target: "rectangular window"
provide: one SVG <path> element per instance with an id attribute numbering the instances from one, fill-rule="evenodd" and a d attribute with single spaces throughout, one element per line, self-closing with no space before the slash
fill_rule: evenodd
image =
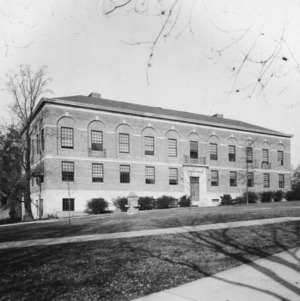
<path id="1" fill-rule="evenodd" d="M 103 151 L 103 138 L 102 131 L 91 130 L 91 149 L 94 151 Z"/>
<path id="2" fill-rule="evenodd" d="M 145 136 L 144 139 L 144 143 L 145 155 L 154 155 L 154 137 L 149 136 Z"/>
<path id="3" fill-rule="evenodd" d="M 262 159 L 263 163 L 267 163 L 268 165 L 269 161 L 269 153 L 268 149 L 263 149 L 262 152 Z"/>
<path id="4" fill-rule="evenodd" d="M 44 134 L 44 129 L 42 129 L 41 132 L 41 150 L 44 150 L 45 143 Z"/>
<path id="5" fill-rule="evenodd" d="M 217 186 L 219 185 L 218 180 L 218 171 L 214 170 L 212 170 L 211 173 L 211 186 Z"/>
<path id="6" fill-rule="evenodd" d="M 128 165 L 120 165 L 120 183 L 130 183 L 130 166 Z"/>
<path id="7" fill-rule="evenodd" d="M 281 166 L 285 165 L 284 164 L 283 151 L 278 151 L 278 164 Z"/>
<path id="8" fill-rule="evenodd" d="M 62 201 L 62 210 L 65 211 L 74 211 L 74 198 L 63 198 Z"/>
<path id="9" fill-rule="evenodd" d="M 229 161 L 231 162 L 235 162 L 236 160 L 236 147 L 231 145 L 229 145 Z"/>
<path id="10" fill-rule="evenodd" d="M 230 186 L 232 187 L 236 187 L 237 185 L 237 173 L 235 172 L 230 172 Z"/>
<path id="11" fill-rule="evenodd" d="M 198 142 L 196 141 L 190 141 L 190 158 L 197 159 L 198 159 Z"/>
<path id="12" fill-rule="evenodd" d="M 268 173 L 264 173 L 263 176 L 264 188 L 269 188 L 270 186 L 270 175 Z"/>
<path id="13" fill-rule="evenodd" d="M 177 185 L 178 183 L 178 169 L 176 168 L 169 168 L 169 185 Z"/>
<path id="14" fill-rule="evenodd" d="M 155 168 L 153 167 L 146 166 L 145 169 L 145 183 L 148 184 L 155 184 Z"/>
<path id="15" fill-rule="evenodd" d="M 36 136 L 37 145 L 37 149 L 35 150 L 37 150 L 37 154 L 41 153 L 40 152 L 40 138 L 38 134 Z"/>
<path id="16" fill-rule="evenodd" d="M 61 146 L 62 148 L 66 148 L 73 149 L 73 128 L 62 127 L 61 130 Z"/>
<path id="17" fill-rule="evenodd" d="M 34 162 L 34 141 L 32 138 L 31 143 L 31 162 Z"/>
<path id="18" fill-rule="evenodd" d="M 210 160 L 218 160 L 218 153 L 217 144 L 211 143 L 210 146 Z"/>
<path id="19" fill-rule="evenodd" d="M 253 173 L 249 172 L 247 175 L 247 186 L 249 187 L 253 187 L 254 185 L 254 177 Z"/>
<path id="20" fill-rule="evenodd" d="M 74 163 L 72 162 L 62 162 L 62 181 L 67 182 L 73 182 L 74 180 Z"/>
<path id="21" fill-rule="evenodd" d="M 168 157 L 177 157 L 177 140 L 175 139 L 168 139 Z"/>
<path id="22" fill-rule="evenodd" d="M 129 153 L 129 134 L 119 133 L 119 152 L 122 153 Z"/>
<path id="23" fill-rule="evenodd" d="M 252 163 L 253 161 L 253 149 L 250 147 L 246 147 L 246 157 L 247 163 Z"/>
<path id="24" fill-rule="evenodd" d="M 279 188 L 284 188 L 285 186 L 284 175 L 283 174 L 279 174 Z"/>
<path id="25" fill-rule="evenodd" d="M 92 182 L 101 182 L 102 184 L 103 180 L 103 164 L 93 163 L 92 166 Z"/>

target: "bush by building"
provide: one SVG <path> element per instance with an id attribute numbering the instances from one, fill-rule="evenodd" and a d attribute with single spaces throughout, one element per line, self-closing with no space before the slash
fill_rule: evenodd
<path id="1" fill-rule="evenodd" d="M 116 198 L 113 202 L 114 206 L 120 210 L 122 212 L 127 212 L 128 208 L 129 207 L 125 207 L 128 205 L 128 201 L 126 197 L 120 197 Z"/>
<path id="2" fill-rule="evenodd" d="M 105 213 L 105 212 L 108 207 L 108 203 L 105 199 L 101 198 L 94 198 L 89 201 L 88 200 L 86 211 L 89 214 L 101 214 Z"/>
<path id="3" fill-rule="evenodd" d="M 260 198 L 262 203 L 271 202 L 272 202 L 274 194 L 274 192 L 272 191 L 265 191 L 261 193 L 260 194 Z"/>
<path id="4" fill-rule="evenodd" d="M 164 196 L 159 197 L 156 202 L 156 205 L 157 209 L 166 209 L 172 207 L 172 203 L 173 204 L 175 200 L 176 199 L 170 196 L 162 195 Z"/>
<path id="5" fill-rule="evenodd" d="M 180 197 L 179 202 L 179 206 L 182 207 L 190 207 L 191 205 L 191 197 L 186 195 L 184 195 Z"/>
<path id="6" fill-rule="evenodd" d="M 138 203 L 140 207 L 139 206 L 139 210 L 150 210 L 155 209 L 155 199 L 153 197 L 149 197 L 147 196 L 145 197 L 139 197 Z"/>
<path id="7" fill-rule="evenodd" d="M 225 194 L 221 196 L 221 200 L 220 205 L 233 205 L 234 203 L 232 198 L 230 194 Z"/>
<path id="8" fill-rule="evenodd" d="M 279 202 L 282 201 L 285 196 L 285 193 L 281 190 L 277 190 L 279 191 L 275 191 L 273 194 L 273 198 L 275 202 Z"/>
<path id="9" fill-rule="evenodd" d="M 252 191 L 248 191 L 248 199 L 248 203 L 258 203 L 256 202 L 260 199 L 259 198 L 258 194 Z M 247 202 L 247 193 L 245 192 L 244 191 L 242 198 L 243 198 L 245 203 Z"/>

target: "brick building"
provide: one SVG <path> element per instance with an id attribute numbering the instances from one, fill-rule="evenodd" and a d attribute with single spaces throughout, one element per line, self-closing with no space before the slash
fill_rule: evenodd
<path id="1" fill-rule="evenodd" d="M 248 185 L 249 189 L 258 192 L 269 190 L 290 190 L 290 135 L 243 122 L 224 118 L 219 114 L 209 116 L 103 99 L 96 92 L 87 96 L 75 96 L 41 100 L 35 110 L 34 120 L 31 124 L 32 130 L 32 167 L 35 171 L 35 175 L 32 179 L 32 198 L 34 206 L 33 211 L 35 216 L 54 214 L 61 216 L 68 213 L 69 207 L 74 215 L 83 212 L 88 200 L 95 197 L 103 197 L 111 203 L 117 196 L 127 196 L 131 192 L 135 192 L 140 196 L 152 196 L 171 195 L 177 198 L 183 195 L 191 195 L 193 204 L 200 206 L 219 205 L 221 195 L 228 193 L 235 197 L 241 195 Z"/>

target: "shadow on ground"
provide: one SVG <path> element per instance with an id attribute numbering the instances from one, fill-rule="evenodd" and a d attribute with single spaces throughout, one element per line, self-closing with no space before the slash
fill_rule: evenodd
<path id="1" fill-rule="evenodd" d="M 0 285 L 0 294 L 1 300 L 129 300 L 173 287 L 208 276 L 217 277 L 215 274 L 224 270 L 262 258 L 284 250 L 300 246 L 300 222 L 288 222 L 269 225 L 186 233 L 105 241 L 87 242 L 59 245 L 6 250 L 0 251 L 0 264 L 1 268 Z M 253 264 L 253 268 L 296 294 L 300 295 L 300 289 L 273 271 L 258 264 Z M 297 263 L 293 264 L 285 260 L 277 259 L 277 263 L 281 264 L 300 273 L 300 260 L 295 254 L 291 254 Z M 285 296 L 252 285 L 251 289 L 260 291 L 279 300 L 285 300 Z M 174 227 L 174 219 L 171 226 L 164 221 L 162 227 Z M 244 286 L 243 282 L 233 282 L 238 286 Z M 176 227 L 184 226 L 177 220 Z M 226 279 L 218 279 L 226 282 Z M 195 225 L 199 224 L 198 220 Z"/>

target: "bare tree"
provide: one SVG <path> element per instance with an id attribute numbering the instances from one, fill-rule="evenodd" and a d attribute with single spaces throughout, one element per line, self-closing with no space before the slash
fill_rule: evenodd
<path id="1" fill-rule="evenodd" d="M 13 105 L 11 107 L 11 111 L 20 130 L 22 135 L 23 160 L 24 180 L 24 190 L 23 199 L 25 210 L 25 219 L 32 219 L 31 200 L 30 180 L 32 176 L 31 161 L 31 155 L 32 149 L 31 140 L 31 136 L 33 128 L 32 124 L 34 116 L 34 110 L 38 100 L 42 94 L 51 92 L 47 87 L 51 79 L 46 66 L 39 66 L 36 71 L 33 71 L 29 65 L 20 65 L 16 72 L 7 73 L 7 80 L 6 85 L 7 89 L 12 96 L 14 101 Z"/>
<path id="2" fill-rule="evenodd" d="M 290 45 L 292 41 L 287 38 L 290 20 L 286 16 L 286 20 L 276 20 L 276 27 L 278 22 L 282 22 L 282 30 L 275 35 L 272 30 L 273 26 L 266 26 L 268 16 L 265 11 L 261 11 L 259 16 L 266 14 L 265 19 L 257 24 L 250 24 L 243 28 L 238 27 L 233 30 L 224 28 L 224 25 L 218 25 L 218 20 L 212 20 L 208 13 L 206 17 L 207 23 L 213 29 L 221 34 L 220 39 L 226 41 L 221 45 L 211 45 L 210 52 L 203 51 L 203 54 L 213 63 L 217 63 L 227 55 L 235 54 L 235 58 L 230 60 L 225 68 L 229 71 L 228 75 L 231 80 L 231 86 L 227 90 L 227 94 L 239 93 L 244 95 L 249 98 L 265 95 L 265 88 L 278 79 L 281 83 L 280 88 L 276 86 L 279 94 L 283 93 L 296 79 L 300 77 L 300 65 L 296 55 Z M 146 0 L 142 1 L 136 0 L 106 0 L 104 3 L 104 15 L 109 16 L 120 10 L 126 10 L 126 14 L 132 13 L 142 15 L 156 17 L 160 25 L 157 31 L 150 40 L 142 41 L 135 41 L 133 37 L 132 42 L 125 42 L 133 46 L 140 45 L 149 46 L 149 53 L 146 68 L 146 77 L 149 85 L 149 69 L 153 64 L 153 60 L 158 44 L 166 40 L 170 37 L 179 37 L 184 31 L 188 30 L 193 33 L 192 21 L 194 5 L 199 4 L 203 6 L 203 10 L 209 8 L 210 4 L 208 1 L 158 0 L 154 1 Z M 236 12 L 231 12 L 231 19 L 241 13 Z M 227 12 L 223 9 L 223 15 L 225 16 Z"/>

